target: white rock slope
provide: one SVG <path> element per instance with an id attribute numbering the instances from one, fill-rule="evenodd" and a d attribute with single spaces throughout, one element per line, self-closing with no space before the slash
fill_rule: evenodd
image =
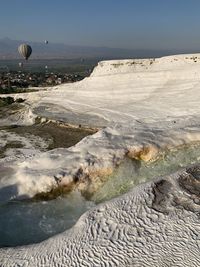
<path id="1" fill-rule="evenodd" d="M 200 111 L 200 54 L 165 57 L 160 59 L 132 60 L 101 62 L 90 77 L 78 83 L 59 86 L 49 90 L 20 95 L 26 99 L 29 106 L 31 117 L 38 116 L 61 120 L 72 123 L 106 127 L 94 135 L 86 138 L 70 149 L 59 149 L 43 154 L 39 154 L 23 161 L 16 161 L 12 158 L 6 162 L 2 161 L 0 167 L 10 171 L 5 177 L 1 177 L 0 184 L 1 190 L 10 188 L 14 189 L 15 195 L 9 197 L 14 197 L 22 195 L 31 196 L 38 192 L 47 190 L 55 185 L 55 176 L 61 184 L 66 184 L 79 174 L 81 169 L 82 178 L 91 173 L 99 173 L 104 169 L 111 169 L 127 155 L 131 157 L 138 157 L 148 160 L 160 149 L 184 144 L 200 140 L 200 123 L 199 119 Z M 198 267 L 200 260 L 200 244 L 199 233 L 200 229 L 199 212 L 200 172 L 199 167 L 194 167 L 167 177 L 158 179 L 150 183 L 139 186 L 129 193 L 119 198 L 106 203 L 84 214 L 72 229 L 37 245 L 12 249 L 0 249 L 0 267 L 19 267 L 36 266 L 40 267 L 89 266 L 104 266 L 165 267 L 172 266 Z"/>
<path id="2" fill-rule="evenodd" d="M 128 153 L 134 158 L 140 149 L 148 152 L 147 148 L 154 144 L 156 149 L 148 153 L 146 159 L 150 159 L 156 150 L 200 140 L 199 116 L 200 112 L 200 54 L 194 55 L 183 55 L 173 56 L 156 59 L 132 60 L 120 60 L 100 62 L 90 77 L 73 84 L 66 84 L 43 91 L 17 95 L 14 96 L 27 98 L 27 104 L 32 119 L 36 116 L 46 117 L 71 123 L 85 125 L 105 127 L 95 135 L 86 138 L 71 149 L 59 149 L 43 154 L 31 155 L 30 161 L 27 157 L 26 161 L 16 161 L 12 157 L 5 162 L 1 162 L 1 168 L 9 168 L 10 172 L 8 176 L 4 177 L 0 180 L 0 188 L 12 189 L 7 198 L 22 196 L 30 197 L 39 192 L 47 191 L 57 185 L 58 180 L 63 186 L 70 182 L 82 172 L 81 179 L 89 174 L 110 172 L 115 166 L 121 162 Z M 55 177 L 59 178 L 55 182 Z"/>

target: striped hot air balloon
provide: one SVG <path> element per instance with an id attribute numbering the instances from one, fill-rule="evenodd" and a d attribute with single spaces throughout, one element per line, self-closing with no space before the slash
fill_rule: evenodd
<path id="1" fill-rule="evenodd" d="M 18 51 L 27 61 L 30 56 L 32 52 L 32 50 L 31 46 L 30 46 L 26 44 L 22 44 L 18 47 Z"/>

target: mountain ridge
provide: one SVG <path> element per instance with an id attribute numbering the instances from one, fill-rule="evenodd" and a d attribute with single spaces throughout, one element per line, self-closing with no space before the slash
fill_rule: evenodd
<path id="1" fill-rule="evenodd" d="M 172 54 L 193 52 L 195 51 L 175 50 L 170 50 L 136 49 L 127 49 L 121 48 L 101 47 L 103 46 L 98 47 L 90 46 L 70 45 L 62 43 L 53 43 L 49 42 L 47 45 L 44 40 L 44 42 L 39 42 L 20 40 L 13 40 L 7 37 L 0 39 L 0 59 L 20 59 L 21 57 L 18 52 L 18 46 L 22 43 L 26 43 L 32 46 L 33 51 L 30 59 L 50 59 L 61 58 L 65 59 L 84 58 L 91 58 L 112 59 L 117 58 L 115 59 L 130 58 L 139 58 L 158 57 Z"/>

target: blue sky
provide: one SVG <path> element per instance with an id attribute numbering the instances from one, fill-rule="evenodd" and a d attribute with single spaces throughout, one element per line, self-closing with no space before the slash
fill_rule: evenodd
<path id="1" fill-rule="evenodd" d="M 8 37 L 12 39 L 32 41 L 42 41 L 46 39 L 50 42 L 60 42 L 73 45 L 80 45 L 101 46 L 125 48 L 160 49 L 196 49 L 200 48 L 200 0 L 25 0 L 0 0 L 0 38 Z"/>

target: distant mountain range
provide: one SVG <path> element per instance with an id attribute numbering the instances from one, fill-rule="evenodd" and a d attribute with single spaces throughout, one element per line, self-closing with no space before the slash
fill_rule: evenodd
<path id="1" fill-rule="evenodd" d="M 31 57 L 33 59 L 53 59 L 58 58 L 56 59 L 62 58 L 66 59 L 83 58 L 94 58 L 109 59 L 116 58 L 114 59 L 120 58 L 118 59 L 125 58 L 135 58 L 158 57 L 173 54 L 194 52 L 196 51 L 192 51 L 167 50 L 129 49 L 112 48 L 106 47 L 96 47 L 69 45 L 58 43 L 51 43 L 45 44 L 45 40 L 43 43 L 35 42 L 30 42 L 22 40 L 12 40 L 8 38 L 0 39 L 0 59 L 17 59 L 21 58 L 18 52 L 18 46 L 22 43 L 26 43 L 31 45 L 33 51 Z"/>

